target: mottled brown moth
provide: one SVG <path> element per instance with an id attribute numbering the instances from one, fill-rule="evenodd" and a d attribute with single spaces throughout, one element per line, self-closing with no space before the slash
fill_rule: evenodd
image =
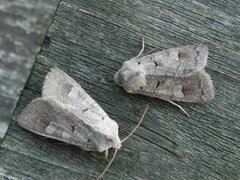
<path id="1" fill-rule="evenodd" d="M 143 47 L 139 55 L 127 61 L 125 61 L 114 77 L 115 82 L 121 86 L 129 93 L 146 95 L 168 101 L 182 109 L 187 114 L 181 107 L 173 101 L 191 102 L 202 103 L 210 101 L 214 98 L 214 94 L 213 85 L 209 75 L 204 69 L 207 63 L 208 53 L 208 47 L 204 45 L 191 45 L 168 49 L 145 55 L 141 55 L 144 49 L 144 40 L 143 43 Z"/>
<path id="2" fill-rule="evenodd" d="M 121 148 L 121 143 L 118 134 L 118 124 L 108 116 L 104 110 L 90 97 L 78 83 L 65 73 L 58 68 L 54 68 L 47 75 L 44 84 L 41 98 L 34 99 L 23 111 L 19 117 L 18 120 L 19 125 L 37 134 L 63 141 L 80 147 L 85 150 L 90 151 L 104 152 L 111 148 Z"/>

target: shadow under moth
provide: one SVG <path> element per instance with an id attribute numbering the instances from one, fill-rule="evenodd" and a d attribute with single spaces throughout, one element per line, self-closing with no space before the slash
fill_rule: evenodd
<path id="1" fill-rule="evenodd" d="M 201 103 L 211 101 L 214 97 L 213 85 L 209 75 L 204 69 L 207 63 L 208 53 L 208 47 L 204 45 L 191 45 L 168 49 L 149 54 L 142 55 L 144 48 L 144 39 L 141 52 L 136 57 L 124 62 L 122 66 L 115 75 L 114 79 L 116 83 L 124 88 L 128 93 L 139 94 L 161 99 L 169 102 L 178 107 L 189 116 L 187 112 L 179 105 L 172 101 L 192 102 Z"/>
<path id="2" fill-rule="evenodd" d="M 117 152 L 117 149 L 120 149 L 121 143 L 131 136 L 140 124 L 147 110 L 148 106 L 147 106 L 141 119 L 133 131 L 125 138 L 121 141 L 118 134 L 118 124 L 108 116 L 104 110 L 90 97 L 78 83 L 60 69 L 56 68 L 52 68 L 50 72 L 47 75 L 44 82 L 42 93 L 42 97 L 34 99 L 22 112 L 18 118 L 19 125 L 28 130 L 40 135 L 58 140 L 78 146 L 84 150 L 88 151 L 105 152 L 107 158 L 109 148 L 114 148 L 115 150 L 112 160 L 110 162 L 99 178 L 105 173 L 112 162 Z"/>

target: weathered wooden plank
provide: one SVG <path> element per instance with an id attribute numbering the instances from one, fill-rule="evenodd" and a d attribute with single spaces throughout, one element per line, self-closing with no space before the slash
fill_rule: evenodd
<path id="1" fill-rule="evenodd" d="M 20 94 L 20 92 L 23 88 L 37 54 L 39 51 L 46 32 L 56 8 L 58 0 L 43 0 L 39 1 L 23 0 L 14 1 L 2 0 L 0 2 L 0 142 L 5 133 Z"/>
<path id="2" fill-rule="evenodd" d="M 2 160 L 3 162 L 6 155 L 9 159 L 15 160 L 9 164 L 5 164 L 5 168 L 4 169 L 0 169 L 0 178 L 3 179 L 53 179 L 51 178 L 58 179 L 66 179 L 70 176 L 74 179 L 79 179 L 80 176 L 84 179 L 90 175 L 85 173 L 74 172 L 73 170 L 70 170 L 65 167 L 60 167 L 53 164 L 48 164 L 48 168 L 46 168 L 46 163 L 42 160 L 27 156 L 21 153 L 13 152 L 8 149 L 0 148 L 0 152 L 2 156 L 0 158 L 2 163 Z M 37 172 L 34 170 L 38 169 L 38 171 Z M 20 167 L 19 164 L 23 164 Z"/>
<path id="3" fill-rule="evenodd" d="M 41 95 L 41 89 L 44 77 L 51 67 L 57 66 L 64 70 L 85 88 L 88 93 L 104 108 L 109 115 L 119 123 L 121 137 L 125 136 L 130 128 L 135 125 L 144 109 L 146 103 L 150 103 L 150 109 L 142 125 L 132 138 L 127 141 L 123 146 L 105 179 L 201 179 L 240 179 L 240 157 L 240 96 L 239 92 L 240 86 L 239 77 L 240 55 L 238 51 L 240 47 L 238 30 L 240 26 L 239 5 L 236 1 L 227 2 L 223 1 L 163 1 L 157 0 L 147 1 L 143 0 L 131 1 L 126 0 L 114 1 L 61 0 L 53 22 L 50 26 L 41 51 L 36 61 L 14 114 L 14 121 L 20 112 L 32 99 Z M 215 100 L 208 104 L 179 103 L 189 112 L 191 118 L 187 117 L 175 107 L 163 101 L 138 95 L 127 94 L 123 89 L 115 84 L 113 80 L 114 74 L 124 61 L 136 55 L 141 48 L 141 36 L 146 38 L 147 51 L 153 47 L 168 48 L 182 45 L 202 43 L 207 44 L 210 49 L 209 63 L 206 70 L 212 77 L 216 93 Z M 32 168 L 32 174 L 42 168 L 46 171 L 53 168 L 51 164 L 75 172 L 89 174 L 89 180 L 98 175 L 108 162 L 94 160 L 89 154 L 75 147 L 57 144 L 57 142 L 35 135 L 22 129 L 13 121 L 2 145 L 5 155 L 15 152 L 44 162 L 46 170 L 40 165 Z M 6 165 L 1 165 L 1 169 L 8 169 L 11 164 L 8 159 Z M 58 179 L 58 173 L 53 170 L 52 179 Z M 75 175 L 69 174 L 68 179 L 75 179 Z M 28 172 L 27 168 L 21 167 L 23 172 Z M 22 177 L 27 177 L 23 173 Z"/>

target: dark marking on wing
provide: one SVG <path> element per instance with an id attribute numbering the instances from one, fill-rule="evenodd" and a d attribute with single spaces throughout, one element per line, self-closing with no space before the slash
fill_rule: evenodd
<path id="1" fill-rule="evenodd" d="M 73 85 L 65 83 L 62 85 L 62 89 L 66 91 L 65 93 L 67 94 L 70 93 L 71 89 L 72 89 Z M 63 82 L 58 82 L 58 84 L 61 88 L 61 84 L 59 84 Z"/>
<path id="2" fill-rule="evenodd" d="M 90 109 L 86 108 L 81 111 L 84 113 Z"/>
<path id="3" fill-rule="evenodd" d="M 160 84 L 160 81 L 158 81 L 156 87 L 155 86 L 156 90 L 159 86 Z"/>
<path id="4" fill-rule="evenodd" d="M 73 125 L 71 127 L 73 133 L 75 130 L 75 126 Z"/>
<path id="5" fill-rule="evenodd" d="M 183 86 L 182 91 L 185 97 L 185 95 L 188 95 L 195 93 L 194 92 L 193 88 L 190 86 Z"/>
<path id="6" fill-rule="evenodd" d="M 182 51 L 181 53 L 181 50 L 178 54 L 179 61 L 180 60 L 189 59 L 190 57 L 188 52 L 184 52 Z"/>

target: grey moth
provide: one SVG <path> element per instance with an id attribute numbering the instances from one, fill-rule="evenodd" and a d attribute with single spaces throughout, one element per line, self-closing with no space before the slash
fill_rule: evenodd
<path id="1" fill-rule="evenodd" d="M 28 130 L 40 135 L 69 143 L 78 146 L 84 150 L 88 151 L 107 152 L 109 148 L 115 148 L 117 149 L 121 147 L 121 142 L 118 133 L 118 124 L 108 116 L 104 110 L 91 98 L 77 82 L 61 70 L 57 68 L 53 68 L 47 75 L 45 79 L 41 98 L 34 99 L 23 111 L 18 118 L 19 125 Z"/>
<path id="2" fill-rule="evenodd" d="M 131 132 L 121 141 L 118 134 L 118 124 L 108 116 L 104 110 L 90 97 L 78 83 L 60 69 L 56 68 L 52 68 L 50 72 L 47 75 L 44 82 L 42 93 L 42 97 L 32 100 L 22 112 L 18 118 L 19 125 L 30 131 L 40 135 L 58 140 L 78 146 L 84 150 L 88 151 L 105 152 L 107 158 L 109 148 L 114 148 L 115 151 L 111 160 L 97 179 L 100 179 L 106 172 L 116 156 L 117 150 L 121 148 L 121 143 L 128 139 L 140 125 L 148 109 L 148 104 L 139 122 Z"/>
<path id="3" fill-rule="evenodd" d="M 127 61 L 125 61 L 114 77 L 115 82 L 121 86 L 129 93 L 146 95 L 168 101 L 178 106 L 178 105 L 171 101 L 193 102 L 197 102 L 201 103 L 211 101 L 214 97 L 213 85 L 209 75 L 204 69 L 207 63 L 208 53 L 208 47 L 204 45 L 191 45 L 168 49 L 145 55 L 141 55 L 144 48 L 144 40 L 143 42 L 143 47 L 139 55 Z"/>

